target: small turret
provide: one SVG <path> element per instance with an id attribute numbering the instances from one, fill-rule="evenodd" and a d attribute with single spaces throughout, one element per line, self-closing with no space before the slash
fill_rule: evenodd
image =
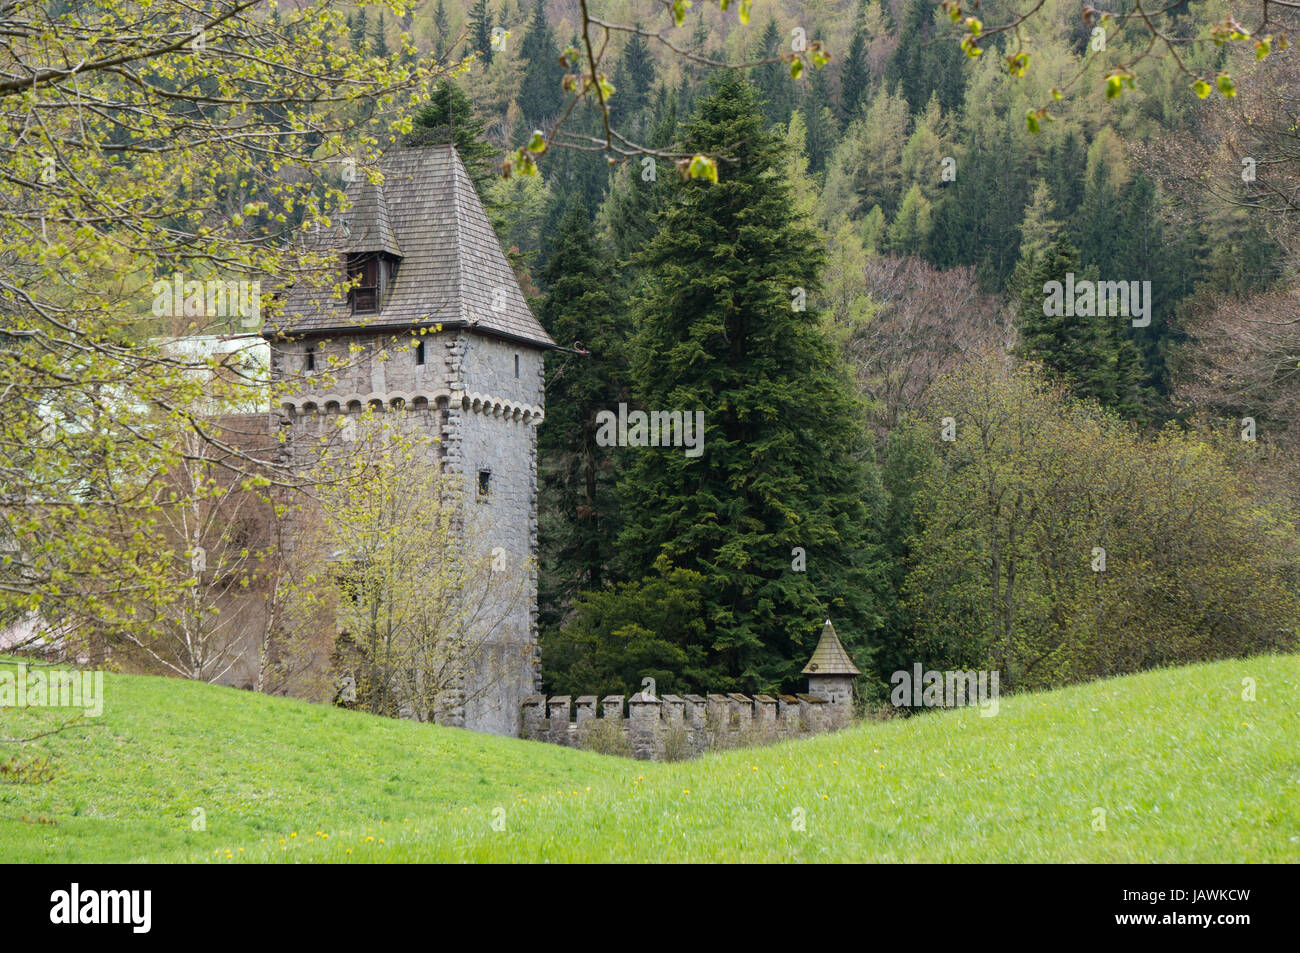
<path id="1" fill-rule="evenodd" d="M 808 675 L 808 693 L 826 699 L 834 705 L 851 707 L 853 699 L 853 679 L 861 673 L 841 644 L 831 622 L 828 618 L 824 625 L 819 642 L 810 660 L 801 673 Z"/>

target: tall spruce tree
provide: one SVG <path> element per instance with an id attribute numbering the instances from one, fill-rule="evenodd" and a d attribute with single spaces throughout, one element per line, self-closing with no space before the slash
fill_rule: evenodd
<path id="1" fill-rule="evenodd" d="M 1077 249 L 1063 238 L 1018 264 L 1012 284 L 1018 304 L 1019 357 L 1038 361 L 1065 380 L 1078 398 L 1092 399 L 1128 418 L 1144 417 L 1150 398 L 1142 386 L 1143 371 L 1141 357 L 1126 329 L 1128 317 L 1097 314 L 1096 299 L 1090 314 L 1065 313 L 1078 310 L 1072 306 L 1050 309 L 1061 313 L 1047 313 L 1048 282 L 1067 283 L 1067 276 L 1073 272 L 1076 288 L 1084 281 L 1097 282 L 1096 268 L 1083 270 Z"/>
<path id="2" fill-rule="evenodd" d="M 505 240 L 504 204 L 492 200 L 489 186 L 498 180 L 497 165 L 501 151 L 486 140 L 486 125 L 478 115 L 468 97 L 460 87 L 452 81 L 443 79 L 436 84 L 427 103 L 422 106 L 415 115 L 411 131 L 402 139 L 405 146 L 418 146 L 453 142 L 499 236 Z"/>
<path id="3" fill-rule="evenodd" d="M 624 46 L 616 63 L 614 85 L 618 93 L 610 105 L 613 114 L 619 122 L 638 133 L 648 127 L 650 121 L 647 115 L 656 74 L 654 61 L 647 40 L 639 34 L 633 34 Z"/>
<path id="4" fill-rule="evenodd" d="M 554 208 L 554 213 L 548 224 L 552 227 L 562 218 L 564 205 L 568 198 L 578 198 L 588 209 L 598 207 L 604 199 L 608 186 L 611 171 L 605 155 L 592 151 L 568 149 L 554 149 L 547 154 L 546 179 L 558 198 Z M 578 136 L 603 137 L 603 125 L 599 110 L 579 108 L 571 114 L 566 124 L 566 132 Z M 566 45 L 581 48 L 579 37 L 575 33 Z M 613 101 L 618 97 L 617 91 Z"/>
<path id="5" fill-rule="evenodd" d="M 490 65 L 495 54 L 491 44 L 492 28 L 492 15 L 488 8 L 488 0 L 478 0 L 469 12 L 469 43 L 471 51 L 479 54 L 485 67 Z"/>
<path id="6" fill-rule="evenodd" d="M 807 125 L 807 149 L 810 173 L 819 177 L 823 174 L 828 160 L 832 154 L 838 131 L 835 118 L 829 106 L 830 96 L 825 70 L 814 70 L 803 98 L 801 108 L 804 113 Z"/>
<path id="7" fill-rule="evenodd" d="M 931 261 L 942 267 L 974 263 L 981 290 L 998 294 L 1006 289 L 1017 262 L 1023 212 L 1031 197 L 1032 187 L 1028 175 L 1030 168 L 1023 160 L 1010 120 L 989 120 L 975 148 L 969 148 L 957 180 L 945 190 L 945 197 L 934 209 L 929 249 Z"/>
<path id="8" fill-rule="evenodd" d="M 632 355 L 632 384 L 639 407 L 655 411 L 705 412 L 702 451 L 697 457 L 678 447 L 620 448 L 622 514 L 621 554 L 632 577 L 648 576 L 657 557 L 705 575 L 708 667 L 717 688 L 764 690 L 795 688 L 827 613 L 864 670 L 869 663 L 871 639 L 888 611 L 883 555 L 877 543 L 884 505 L 878 475 L 865 444 L 861 409 L 815 309 L 796 306 L 814 299 L 822 250 L 814 231 L 794 214 L 778 139 L 768 131 L 755 89 L 738 76 L 722 74 L 686 130 L 686 148 L 723 156 L 719 183 L 676 182 L 658 221 L 658 232 L 633 261 L 642 271 Z"/>
<path id="9" fill-rule="evenodd" d="M 1145 371 L 1145 385 L 1157 393 L 1167 393 L 1166 357 L 1172 341 L 1170 319 L 1179 303 L 1193 292 L 1196 275 L 1193 246 L 1187 234 L 1167 235 L 1162 224 L 1155 184 L 1144 174 L 1139 173 L 1126 187 L 1120 197 L 1121 215 L 1113 240 L 1110 261 L 1098 266 L 1104 276 L 1120 280 L 1143 280 L 1151 282 L 1150 325 L 1142 329 L 1131 328 L 1129 333 L 1141 353 Z"/>
<path id="10" fill-rule="evenodd" d="M 643 157 L 638 160 L 626 162 L 611 176 L 611 184 L 599 214 L 615 260 L 622 265 L 654 234 L 654 213 L 664 202 L 668 182 L 674 176 L 667 161 L 651 157 Z M 677 95 L 674 90 L 661 88 L 654 122 L 646 138 L 647 146 L 662 149 L 671 144 L 677 131 Z"/>
<path id="11" fill-rule="evenodd" d="M 520 55 L 524 62 L 523 77 L 518 103 L 526 121 L 535 125 L 554 116 L 562 109 L 565 98 L 562 86 L 564 69 L 559 60 L 559 52 L 553 32 L 546 18 L 544 0 L 537 0 L 529 26 L 520 48 Z"/>
<path id="12" fill-rule="evenodd" d="M 536 307 L 537 317 L 557 342 L 587 351 L 587 356 L 551 351 L 546 359 L 548 407 L 547 426 L 539 432 L 539 476 L 543 506 L 539 518 L 542 626 L 558 623 L 579 589 L 600 589 L 608 577 L 618 525 L 613 466 L 614 449 L 596 443 L 596 412 L 616 408 L 625 379 L 625 345 L 614 317 L 618 311 L 612 267 L 599 247 L 587 211 L 576 201 L 568 203 L 560 223 L 554 251 L 541 274 L 547 292 Z"/>
<path id="13" fill-rule="evenodd" d="M 369 48 L 369 29 L 367 21 L 367 10 L 363 7 L 357 11 L 351 25 L 351 38 L 353 49 L 358 52 L 366 52 Z"/>
<path id="14" fill-rule="evenodd" d="M 841 82 L 840 113 L 844 122 L 850 122 L 856 117 L 868 85 L 868 76 L 866 62 L 866 42 L 863 30 L 860 27 L 854 31 L 841 72 Z"/>
<path id="15" fill-rule="evenodd" d="M 440 60 L 449 50 L 449 20 L 443 0 L 438 0 L 432 16 L 435 35 L 434 46 L 435 55 Z"/>
<path id="16" fill-rule="evenodd" d="M 759 89 L 768 127 L 779 124 L 784 125 L 788 122 L 794 103 L 794 89 L 788 65 L 783 62 L 774 62 L 755 68 L 753 78 Z M 775 18 L 770 18 L 759 42 L 760 54 L 764 59 L 782 54 L 783 36 Z"/>
<path id="17" fill-rule="evenodd" d="M 460 87 L 450 80 L 442 79 L 435 85 L 428 102 L 421 107 L 415 115 L 411 132 L 405 137 L 404 144 L 409 146 L 445 143 L 452 138 L 478 193 L 482 196 L 491 182 L 496 178 L 495 166 L 499 156 L 499 150 L 486 141 L 486 126 L 475 110 L 469 98 Z"/>
<path id="18" fill-rule="evenodd" d="M 1063 137 L 1050 145 L 1043 165 L 1044 175 L 1051 189 L 1056 206 L 1064 221 L 1069 221 L 1075 214 L 1083 199 L 1087 152 L 1086 143 L 1075 129 L 1067 129 Z"/>

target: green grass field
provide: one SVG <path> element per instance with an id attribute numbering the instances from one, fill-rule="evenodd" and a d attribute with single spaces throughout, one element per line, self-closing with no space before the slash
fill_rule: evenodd
<path id="1" fill-rule="evenodd" d="M 1048 693 L 1005 698 L 995 718 L 970 709 L 861 725 L 843 732 L 764 748 L 732 751 L 678 764 L 650 764 L 405 722 L 169 679 L 108 675 L 103 716 L 26 746 L 3 745 L 0 754 L 48 755 L 56 776 L 44 784 L 0 784 L 0 862 L 188 861 L 226 863 L 244 861 L 929 861 L 1272 862 L 1300 860 L 1300 658 L 1275 656 L 1147 673 Z M 11 737 L 58 714 L 0 711 L 0 736 Z M 1241 698 L 1246 677 L 1256 679 L 1256 701 Z M 199 808 L 207 829 L 194 830 Z"/>

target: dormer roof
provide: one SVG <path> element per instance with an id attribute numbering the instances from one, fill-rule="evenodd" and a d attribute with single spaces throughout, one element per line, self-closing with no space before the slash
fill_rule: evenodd
<path id="1" fill-rule="evenodd" d="M 352 207 L 328 233 L 317 237 L 318 245 L 345 253 L 384 253 L 400 259 L 377 313 L 354 315 L 345 296 L 330 295 L 329 282 L 314 288 L 304 281 L 288 292 L 283 313 L 263 334 L 313 335 L 413 329 L 441 324 L 445 328 L 462 327 L 547 349 L 555 344 L 531 312 L 460 157 L 450 144 L 393 149 L 380 160 L 381 183 L 372 183 L 363 171 L 346 191 Z"/>
<path id="2" fill-rule="evenodd" d="M 341 233 L 340 250 L 351 253 L 382 252 L 401 259 L 402 255 L 394 232 L 383 185 L 365 180 L 347 193 L 353 207 L 341 216 L 339 228 Z"/>

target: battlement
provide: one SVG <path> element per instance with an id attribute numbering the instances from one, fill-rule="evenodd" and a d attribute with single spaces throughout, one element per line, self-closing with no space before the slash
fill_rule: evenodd
<path id="1" fill-rule="evenodd" d="M 285 396 L 281 401 L 281 410 L 301 417 L 322 413 L 330 415 L 357 413 L 368 407 L 382 410 L 408 408 L 415 410 L 456 406 L 468 412 L 538 425 L 545 417 L 544 409 L 538 405 L 475 392 L 455 391 L 446 388 L 418 391 L 395 391 L 360 393 L 330 393 L 318 395 Z"/>
<path id="2" fill-rule="evenodd" d="M 529 696 L 523 700 L 521 737 L 578 748 L 620 749 L 641 760 L 678 760 L 711 750 L 766 743 L 835 730 L 851 722 L 852 704 L 833 701 L 819 694 L 774 695 L 758 694 L 663 695 L 659 697 L 638 693 L 628 698 L 622 695 L 594 696 Z"/>
<path id="3" fill-rule="evenodd" d="M 622 695 L 570 697 L 533 695 L 522 699 L 520 737 L 648 760 L 679 760 L 712 750 L 761 744 L 836 730 L 851 723 L 853 710 L 853 678 L 861 674 L 838 639 L 830 619 L 826 620 L 817 648 L 802 673 L 808 676 L 808 694 L 784 695 L 721 693 L 654 696 L 652 681 L 649 692 L 640 692 L 627 699 Z"/>

